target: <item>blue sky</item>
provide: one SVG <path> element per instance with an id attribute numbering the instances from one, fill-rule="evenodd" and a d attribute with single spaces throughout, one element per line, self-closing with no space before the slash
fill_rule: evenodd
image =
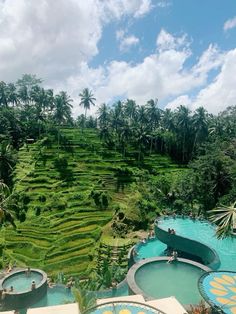
<path id="1" fill-rule="evenodd" d="M 17 0 L 0 0 L 0 80 L 14 81 L 25 73 L 32 73 L 43 79 L 45 87 L 53 87 L 56 91 L 65 90 L 74 98 L 74 115 L 80 114 L 78 94 L 85 87 L 91 88 L 97 100 L 96 107 L 90 112 L 95 113 L 99 105 L 104 102 L 111 104 L 118 99 L 132 98 L 140 105 L 152 98 L 158 98 L 160 108 L 168 107 L 174 109 L 180 105 L 186 105 L 193 111 L 200 106 L 204 106 L 209 112 L 218 113 L 228 106 L 236 105 L 236 0 L 85 0 L 43 0 L 39 1 Z"/>
<path id="2" fill-rule="evenodd" d="M 174 0 L 170 1 L 163 1 L 167 4 L 162 9 L 157 5 L 158 1 L 153 1 L 153 7 L 148 14 L 141 18 L 136 20 L 129 16 L 119 21 L 106 25 L 103 31 L 103 36 L 99 43 L 99 53 L 94 59 L 91 64 L 95 67 L 104 62 L 114 60 L 125 60 L 131 62 L 141 62 L 145 56 L 155 51 L 157 34 L 161 31 L 162 28 L 175 35 L 187 34 L 192 42 L 191 47 L 193 51 L 195 59 L 212 43 L 218 44 L 221 49 L 230 49 L 235 48 L 236 42 L 236 27 L 229 32 L 225 32 L 223 28 L 225 22 L 230 18 L 236 16 L 236 1 L 208 0 Z M 140 44 L 127 51 L 120 52 L 116 36 L 116 31 L 120 29 L 125 29 L 127 33 L 131 33 L 140 39 Z"/>

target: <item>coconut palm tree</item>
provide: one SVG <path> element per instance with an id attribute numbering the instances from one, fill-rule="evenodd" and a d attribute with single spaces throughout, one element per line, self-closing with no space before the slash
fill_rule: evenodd
<path id="1" fill-rule="evenodd" d="M 80 103 L 79 104 L 79 105 L 84 107 L 85 111 L 85 121 L 86 119 L 87 110 L 90 110 L 90 106 L 92 105 L 95 106 L 94 100 L 95 102 L 96 98 L 93 97 L 92 90 L 91 92 L 88 88 L 84 88 L 82 92 L 79 95 L 81 99 Z"/>
<path id="2" fill-rule="evenodd" d="M 10 180 L 11 172 L 16 161 L 16 157 L 14 151 L 12 147 L 8 141 L 2 141 L 2 142 L 0 145 L 0 180 L 2 180 L 7 184 L 11 182 Z"/>
<path id="3" fill-rule="evenodd" d="M 73 287 L 72 292 L 78 305 L 80 312 L 82 313 L 88 309 L 96 305 L 96 302 L 95 295 L 92 291 L 91 286 L 89 281 L 88 284 L 82 286 L 81 284 L 78 288 Z"/>
<path id="4" fill-rule="evenodd" d="M 12 227 L 16 227 L 14 220 L 13 214 L 9 211 L 8 206 L 9 205 L 8 202 L 9 201 L 11 196 L 10 193 L 9 187 L 2 181 L 0 179 L 0 224 L 5 224 L 3 223 L 9 222 L 14 226 Z"/>
<path id="5" fill-rule="evenodd" d="M 1 81 L 0 84 L 0 107 L 8 107 L 7 96 L 7 86 L 5 82 Z"/>
<path id="6" fill-rule="evenodd" d="M 218 238 L 222 238 L 231 234 L 236 228 L 236 200 L 234 203 L 229 206 L 221 205 L 215 209 L 208 212 L 209 214 L 210 212 L 210 220 L 216 224 L 217 224 L 217 227 L 216 234 Z"/>
<path id="7" fill-rule="evenodd" d="M 194 114 L 192 119 L 192 123 L 195 134 L 194 142 L 193 145 L 192 154 L 193 154 L 198 141 L 199 141 L 202 143 L 206 138 L 208 134 L 208 128 L 207 111 L 202 107 L 198 107 L 200 108 L 197 108 Z"/>

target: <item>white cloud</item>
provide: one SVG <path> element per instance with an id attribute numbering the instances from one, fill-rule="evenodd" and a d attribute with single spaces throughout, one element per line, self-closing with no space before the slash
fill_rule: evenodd
<path id="1" fill-rule="evenodd" d="M 189 42 L 187 40 L 187 35 L 185 34 L 180 37 L 175 37 L 166 31 L 167 30 L 162 29 L 158 35 L 157 37 L 156 44 L 158 49 L 161 50 L 177 49 L 182 47 L 184 46 L 187 48 L 189 46 Z"/>
<path id="2" fill-rule="evenodd" d="M 217 113 L 224 110 L 228 106 L 236 106 L 236 89 L 235 91 L 236 79 L 235 75 L 236 67 L 236 48 L 224 54 L 224 57 L 222 61 L 222 65 L 219 73 L 212 82 L 205 87 L 200 90 L 196 97 L 191 99 L 188 95 L 182 95 L 170 102 L 167 107 L 173 109 L 177 107 L 181 104 L 186 105 L 193 110 L 201 106 L 205 107 L 210 113 Z"/>
<path id="3" fill-rule="evenodd" d="M 236 15 L 234 18 L 227 20 L 224 24 L 224 30 L 226 31 L 228 30 L 236 27 Z"/>
<path id="4" fill-rule="evenodd" d="M 104 0 L 100 0 L 101 13 L 102 11 L 103 13 L 103 17 L 108 20 L 115 18 L 118 19 L 125 15 L 131 15 L 135 17 L 135 18 L 139 18 L 148 13 L 152 8 L 152 1 L 150 0 Z"/>
<path id="5" fill-rule="evenodd" d="M 189 43 L 187 43 L 180 48 L 172 48 L 158 51 L 155 53 L 146 57 L 142 62 L 135 64 L 122 61 L 113 61 L 103 67 L 97 69 L 93 69 L 88 67 L 85 68 L 83 74 L 73 79 L 77 83 L 82 81 L 84 77 L 90 77 L 90 80 L 86 81 L 87 85 L 93 90 L 96 97 L 98 105 L 104 102 L 110 102 L 115 98 L 131 98 L 137 101 L 138 104 L 144 104 L 150 99 L 158 98 L 160 103 L 164 103 L 171 97 L 177 97 L 168 107 L 175 107 L 182 103 L 191 106 L 192 100 L 185 94 L 192 91 L 196 88 L 203 88 L 207 82 L 210 71 L 219 69 L 223 62 L 224 58 L 224 54 L 219 51 L 216 46 L 210 45 L 207 50 L 203 52 L 196 64 L 189 68 L 186 68 L 185 63 L 191 55 L 189 48 Z M 178 42 L 178 38 L 173 37 L 173 42 Z M 96 108 L 93 108 L 92 112 L 96 112 Z M 77 114 L 79 109 L 75 108 Z"/>
<path id="6" fill-rule="evenodd" d="M 133 35 L 126 36 L 124 30 L 118 30 L 116 33 L 116 37 L 119 42 L 120 42 L 119 47 L 121 51 L 125 51 L 129 50 L 132 46 L 136 46 L 139 42 L 139 38 Z"/>
<path id="7" fill-rule="evenodd" d="M 172 110 L 174 110 L 178 108 L 178 107 L 182 105 L 182 106 L 191 107 L 192 101 L 188 95 L 182 95 L 178 97 L 166 105 L 166 108 L 168 108 Z"/>
<path id="8" fill-rule="evenodd" d="M 116 19 L 120 19 L 125 16 L 140 17 L 147 13 L 151 10 L 151 0 L 88 0 L 84 1 L 78 0 L 58 0 L 54 1 L 50 0 L 33 1 L 23 0 L 6 0 L 0 3 L 0 80 L 12 81 L 18 78 L 24 73 L 35 73 L 49 83 L 57 82 L 65 80 L 69 77 L 77 74 L 83 62 L 89 62 L 94 56 L 98 54 L 98 43 L 101 38 L 104 25 Z M 132 40 L 128 39 L 126 45 L 131 44 Z"/>
<path id="9" fill-rule="evenodd" d="M 166 0 L 162 0 L 160 1 L 155 5 L 158 7 L 163 8 L 167 7 L 171 5 L 171 2 L 170 2 Z"/>

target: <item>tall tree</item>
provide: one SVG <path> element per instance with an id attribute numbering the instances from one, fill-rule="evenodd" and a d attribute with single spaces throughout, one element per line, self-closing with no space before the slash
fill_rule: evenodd
<path id="1" fill-rule="evenodd" d="M 0 144 L 0 180 L 2 180 L 5 184 L 9 185 L 11 182 L 11 177 L 12 171 L 16 161 L 16 156 L 14 151 L 12 148 L 12 147 L 8 141 L 2 141 Z"/>
<path id="2" fill-rule="evenodd" d="M 196 146 L 199 141 L 202 144 L 207 137 L 208 133 L 208 127 L 207 114 L 206 110 L 202 107 L 200 107 L 196 109 L 192 119 L 193 128 L 195 133 L 195 137 L 194 140 L 192 153 L 193 153 Z"/>
<path id="3" fill-rule="evenodd" d="M 67 94 L 66 92 L 62 91 L 54 97 L 54 112 L 53 117 L 55 121 L 58 125 L 61 125 L 67 123 L 71 123 L 72 119 L 71 114 L 72 103 L 71 105 L 72 100 Z"/>
<path id="4" fill-rule="evenodd" d="M 86 119 L 87 110 L 90 110 L 90 106 L 92 105 L 95 106 L 95 104 L 94 102 L 96 99 L 93 94 L 88 88 L 84 88 L 82 92 L 79 95 L 81 99 L 81 100 L 79 105 L 84 107 L 85 111 L 85 121 Z"/>
<path id="5" fill-rule="evenodd" d="M 187 134 L 189 135 L 188 138 L 189 140 L 191 137 L 189 133 L 190 133 L 190 122 L 191 124 L 190 115 L 190 110 L 186 107 L 181 105 L 177 110 L 176 112 L 176 116 L 178 132 L 181 143 L 182 149 L 182 162 L 186 162 L 187 160 L 188 147 Z"/>

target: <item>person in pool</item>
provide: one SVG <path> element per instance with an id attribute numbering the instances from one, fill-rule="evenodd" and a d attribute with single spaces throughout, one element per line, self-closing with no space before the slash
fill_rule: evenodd
<path id="1" fill-rule="evenodd" d="M 25 272 L 25 273 L 28 278 L 31 274 L 31 270 L 29 266 Z"/>
<path id="2" fill-rule="evenodd" d="M 178 254 L 177 251 L 173 250 L 172 254 L 169 258 L 167 262 L 168 263 L 170 263 L 174 261 L 177 261 Z"/>
<path id="3" fill-rule="evenodd" d="M 36 284 L 34 280 L 33 279 L 31 286 L 31 290 L 34 290 L 36 288 Z"/>

